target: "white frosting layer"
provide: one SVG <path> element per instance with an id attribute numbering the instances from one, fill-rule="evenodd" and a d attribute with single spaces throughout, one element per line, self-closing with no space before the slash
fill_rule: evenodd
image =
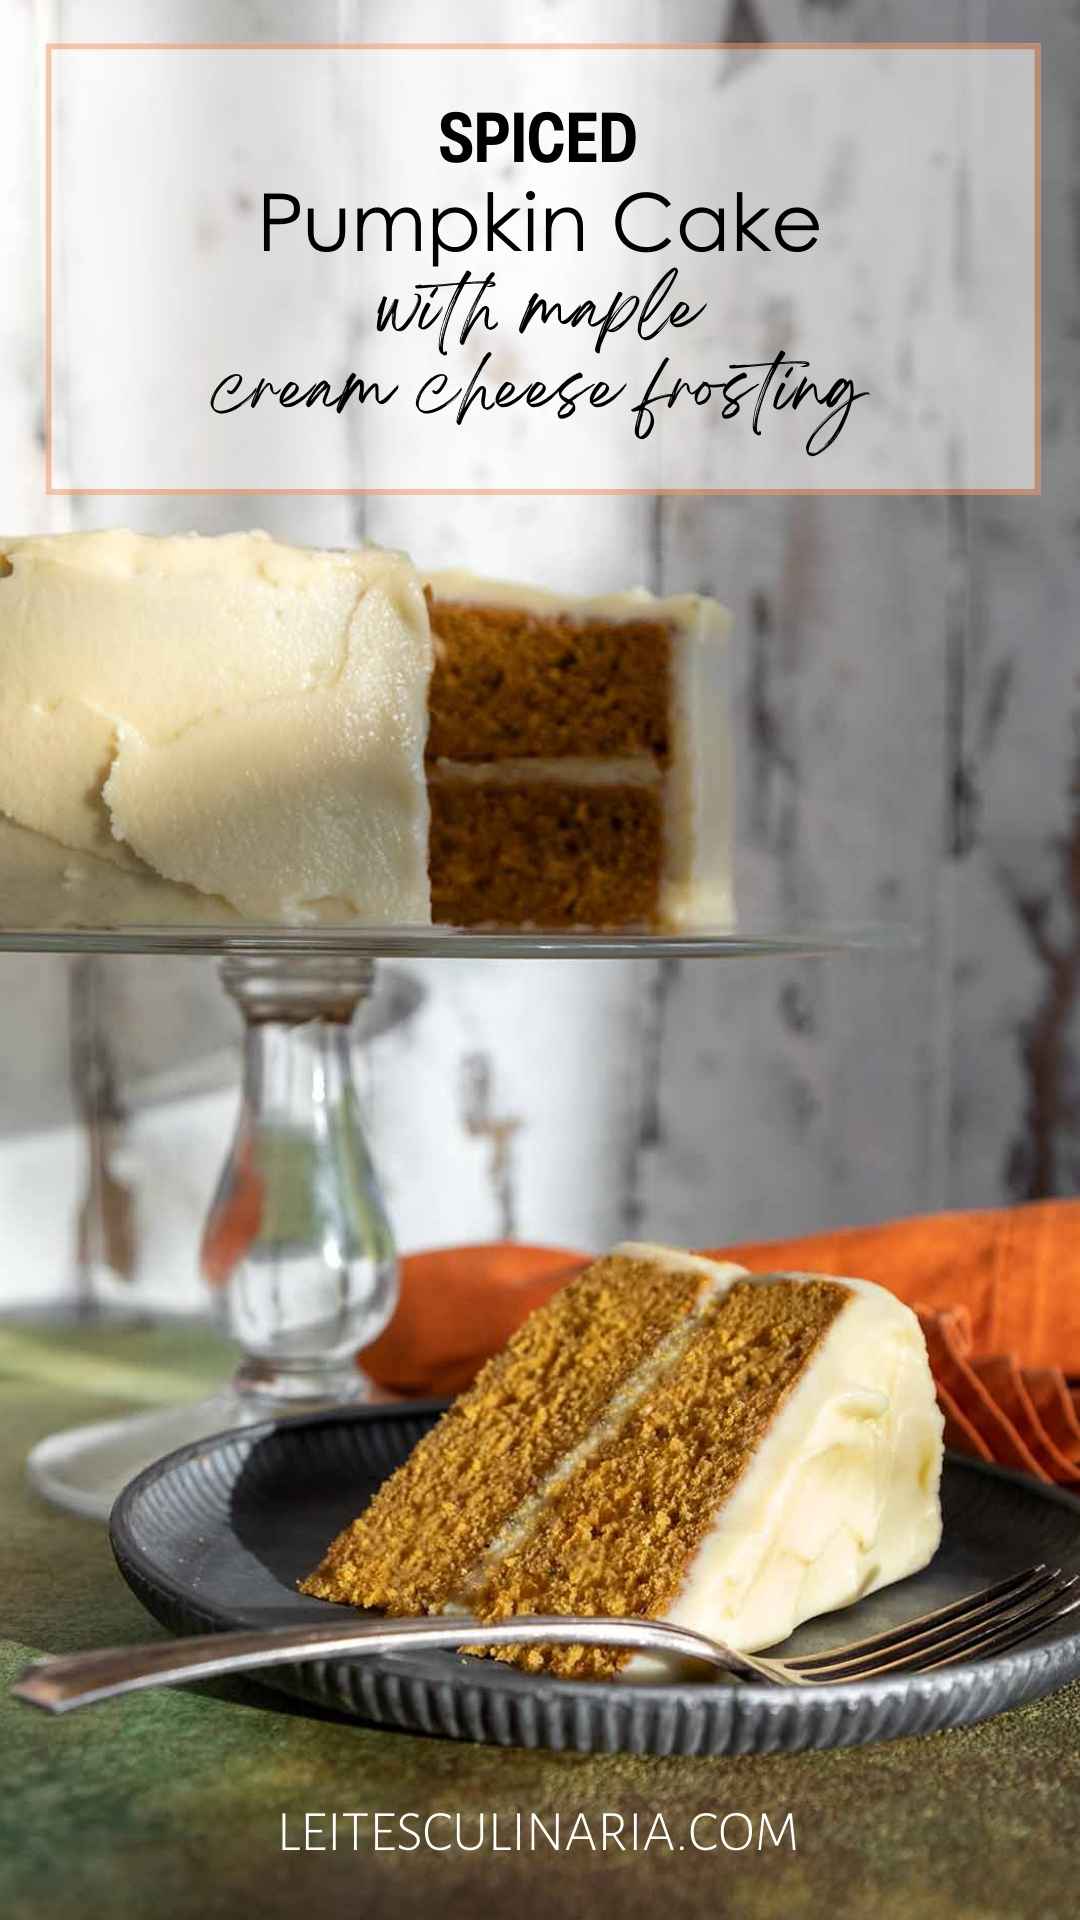
<path id="1" fill-rule="evenodd" d="M 928 1564 L 942 1536 L 939 1493 L 944 1431 L 921 1329 L 912 1311 L 891 1294 L 864 1281 L 844 1280 L 851 1294 L 775 1418 L 748 1469 L 721 1508 L 688 1568 L 680 1593 L 664 1617 L 747 1651 L 777 1645 L 806 1619 L 841 1607 Z M 640 1656 L 625 1670 L 627 1678 L 647 1678 L 667 1670 L 664 1662 Z"/>
<path id="2" fill-rule="evenodd" d="M 712 1299 L 725 1293 L 736 1280 L 751 1278 L 747 1270 L 731 1262 L 718 1262 L 686 1250 L 649 1242 L 626 1241 L 615 1245 L 609 1257 L 652 1263 L 674 1272 L 690 1271 L 699 1274 L 706 1285 L 703 1291 L 703 1299 Z"/>
<path id="3" fill-rule="evenodd" d="M 726 927 L 734 925 L 733 852 L 734 771 L 730 703 L 730 657 L 728 643 L 732 622 L 726 610 L 711 600 L 696 599 L 680 630 L 681 644 L 676 646 L 672 721 L 673 751 L 668 783 L 668 807 L 666 825 L 667 864 L 662 901 L 664 919 L 674 927 Z"/>
<path id="4" fill-rule="evenodd" d="M 559 758 L 508 758 L 494 762 L 459 761 L 439 757 L 429 769 L 429 781 L 479 787 L 558 784 L 587 787 L 634 786 L 650 788 L 658 786 L 663 778 L 662 771 L 651 757 L 645 755 L 616 759 L 593 759 L 570 756 Z"/>
<path id="5" fill-rule="evenodd" d="M 661 896 L 661 917 L 673 927 L 727 927 L 733 923 L 732 835 L 733 783 L 729 674 L 730 614 L 714 601 L 694 594 L 658 598 L 641 588 L 600 596 L 573 596 L 511 582 L 485 579 L 459 569 L 430 574 L 426 582 L 436 599 L 521 608 L 548 619 L 563 614 L 581 620 L 629 621 L 641 618 L 663 622 L 673 632 L 672 759 L 666 783 L 665 864 Z"/>
<path id="6" fill-rule="evenodd" d="M 331 553 L 280 545 L 261 533 L 157 538 L 112 531 L 0 540 L 9 567 L 0 578 L 0 811 L 59 845 L 222 900 L 246 919 L 293 922 L 342 918 L 371 923 L 429 923 L 426 790 L 423 765 L 432 643 L 420 583 L 404 557 L 374 549 Z"/>
<path id="7" fill-rule="evenodd" d="M 173 926 L 177 927 L 241 925 L 238 914 L 224 900 L 163 880 L 134 860 L 129 867 L 70 849 L 45 835 L 20 828 L 0 814 L 0 924 L 1 928 L 51 931 Z"/>
<path id="8" fill-rule="evenodd" d="M 423 581 L 436 599 L 466 604 L 486 604 L 523 609 L 545 619 L 567 614 L 576 619 L 592 619 L 612 622 L 661 619 L 679 627 L 692 626 L 702 605 L 716 605 L 697 595 L 687 594 L 659 598 L 642 586 L 596 595 L 573 594 L 517 581 L 489 578 L 464 569 L 445 569 L 426 574 Z"/>

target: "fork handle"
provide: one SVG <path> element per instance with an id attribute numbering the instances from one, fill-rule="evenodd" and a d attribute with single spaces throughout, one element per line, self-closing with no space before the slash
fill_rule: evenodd
<path id="1" fill-rule="evenodd" d="M 763 1679 L 760 1665 L 685 1628 L 624 1617 L 583 1620 L 564 1617 L 522 1616 L 495 1623 L 458 1616 L 433 1619 L 394 1619 L 236 1631 L 85 1652 L 33 1661 L 12 1688 L 13 1695 L 55 1714 L 131 1692 L 302 1660 L 356 1654 L 384 1654 L 416 1648 L 452 1648 L 530 1643 L 577 1644 L 655 1651 L 698 1660 L 748 1679 Z"/>

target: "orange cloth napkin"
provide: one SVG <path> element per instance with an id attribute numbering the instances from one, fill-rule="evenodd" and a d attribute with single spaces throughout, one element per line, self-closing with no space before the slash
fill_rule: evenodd
<path id="1" fill-rule="evenodd" d="M 1080 1201 L 1047 1201 L 1010 1209 L 937 1215 L 827 1232 L 794 1240 L 708 1250 L 714 1257 L 733 1258 L 753 1271 L 798 1270 L 862 1276 L 894 1291 L 918 1312 L 926 1335 L 950 1447 L 1027 1472 L 1042 1480 L 1080 1484 L 1080 1395 L 1071 1389 L 1067 1376 L 1080 1374 Z M 400 1303 L 390 1326 L 361 1356 L 361 1364 L 378 1386 L 391 1394 L 444 1395 L 459 1392 L 524 1319 L 587 1263 L 588 1256 L 572 1250 L 508 1242 L 421 1252 L 403 1259 Z"/>

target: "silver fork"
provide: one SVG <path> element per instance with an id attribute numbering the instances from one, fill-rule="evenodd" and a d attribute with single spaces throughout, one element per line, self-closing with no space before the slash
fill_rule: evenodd
<path id="1" fill-rule="evenodd" d="M 834 1684 L 906 1671 L 924 1672 L 965 1659 L 997 1654 L 1080 1607 L 1080 1576 L 1040 1565 L 893 1629 L 819 1653 L 778 1659 L 738 1652 L 695 1631 L 657 1621 L 622 1617 L 518 1616 L 499 1622 L 482 1622 L 466 1616 L 372 1620 L 229 1632 L 42 1659 L 31 1664 L 11 1689 L 15 1695 L 54 1714 L 134 1691 L 307 1659 L 407 1651 L 411 1649 L 546 1643 L 625 1648 L 691 1659 L 742 1679 L 786 1686 Z"/>

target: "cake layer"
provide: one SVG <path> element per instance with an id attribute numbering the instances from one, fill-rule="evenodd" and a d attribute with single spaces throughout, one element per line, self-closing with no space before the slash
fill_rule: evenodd
<path id="1" fill-rule="evenodd" d="M 621 757 L 646 753 L 665 766 L 670 756 L 670 629 L 662 618 L 605 620 L 586 611 L 537 611 L 534 604 L 474 603 L 441 599 L 437 585 L 430 609 L 435 645 L 428 756 L 460 761 L 523 757 L 590 756 Z M 479 580 L 473 584 L 478 594 L 493 590 Z"/>
<path id="2" fill-rule="evenodd" d="M 427 614 L 417 575 L 403 557 L 371 549 L 338 553 L 283 546 L 260 534 L 154 538 L 115 531 L 0 541 L 6 564 L 0 583 L 0 811 L 61 845 L 129 866 L 136 862 L 159 878 L 222 898 L 245 919 L 428 922 L 427 809 L 423 759 L 432 650 Z"/>
<path id="3" fill-rule="evenodd" d="M 370 1507 L 333 1542 L 321 1566 L 303 1583 L 303 1590 L 319 1597 L 401 1613 L 436 1611 L 453 1598 L 472 1565 L 558 1462 L 584 1442 L 640 1367 L 653 1365 L 658 1347 L 680 1340 L 720 1279 L 739 1270 L 645 1247 L 630 1247 L 598 1261 L 524 1325 L 376 1495 Z"/>
<path id="4" fill-rule="evenodd" d="M 543 781 L 529 776 L 518 762 L 510 775 L 502 764 L 486 781 L 459 777 L 452 768 L 433 769 L 429 779 L 430 826 L 429 859 L 433 920 L 456 925 L 532 925 L 543 928 L 655 926 L 661 917 L 665 828 L 661 789 L 651 782 L 560 781 L 555 766 Z"/>

